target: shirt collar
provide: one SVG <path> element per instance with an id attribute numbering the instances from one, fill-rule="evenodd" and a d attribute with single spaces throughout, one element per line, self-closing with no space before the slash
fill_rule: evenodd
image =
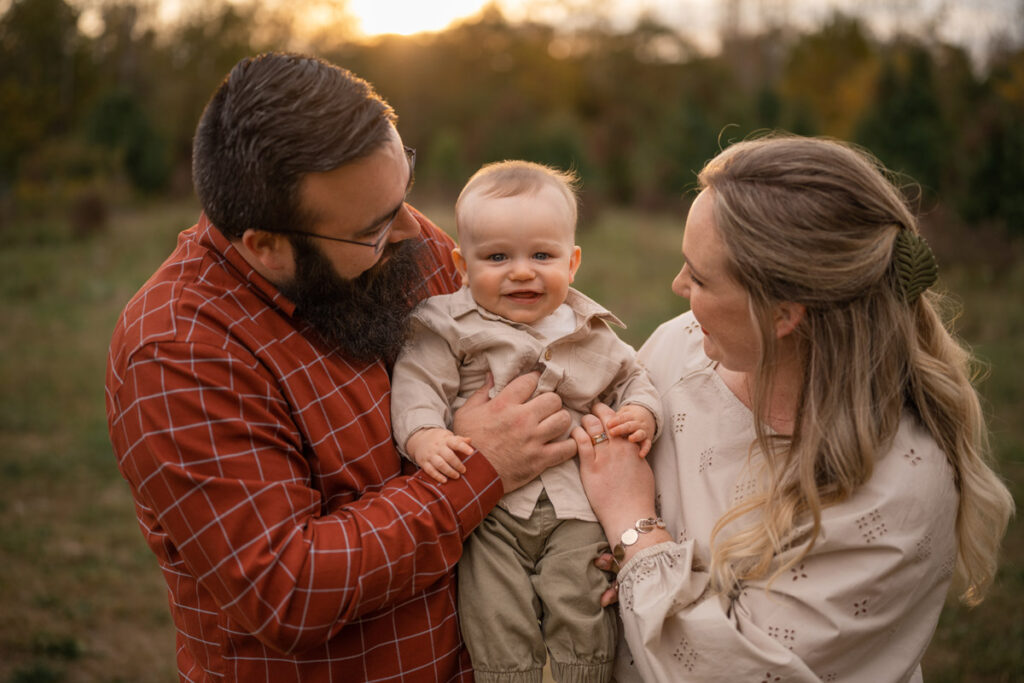
<path id="1" fill-rule="evenodd" d="M 195 228 L 194 238 L 200 246 L 222 257 L 228 267 L 233 270 L 238 279 L 245 281 L 263 298 L 271 305 L 280 309 L 285 315 L 292 316 L 296 306 L 280 292 L 276 286 L 261 275 L 251 266 L 234 245 L 209 219 L 203 211 Z"/>
<path id="2" fill-rule="evenodd" d="M 571 307 L 581 321 L 588 322 L 593 318 L 600 318 L 625 330 L 625 324 L 613 314 L 602 306 L 577 290 L 570 287 L 566 297 L 565 303 Z M 451 310 L 453 317 L 457 318 L 474 311 L 486 319 L 503 321 L 510 324 L 516 324 L 501 317 L 479 306 L 472 297 L 469 287 L 465 285 L 452 295 Z"/>

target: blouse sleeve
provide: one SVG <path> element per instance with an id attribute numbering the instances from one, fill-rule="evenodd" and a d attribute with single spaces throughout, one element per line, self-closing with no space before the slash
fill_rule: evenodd
<path id="1" fill-rule="evenodd" d="M 620 605 L 624 632 L 637 673 L 645 681 L 907 681 L 920 677 L 919 662 L 934 631 L 953 572 L 957 495 L 945 457 L 936 448 L 903 440 L 876 464 L 874 476 L 849 501 L 823 510 L 821 535 L 810 553 L 774 579 L 746 582 L 730 597 L 708 591 L 709 576 L 694 559 L 694 541 L 661 544 L 639 553 L 620 572 Z M 783 562 L 793 557 L 794 549 L 778 558 Z"/>

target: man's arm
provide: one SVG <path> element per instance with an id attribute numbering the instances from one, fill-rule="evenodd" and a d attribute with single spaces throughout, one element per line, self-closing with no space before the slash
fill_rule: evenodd
<path id="1" fill-rule="evenodd" d="M 312 451 L 326 446 L 307 443 L 275 381 L 257 361 L 232 356 L 222 348 L 190 344 L 150 344 L 135 354 L 115 391 L 111 433 L 121 468 L 139 502 L 153 511 L 159 531 L 174 545 L 166 553 L 181 561 L 228 615 L 269 646 L 284 652 L 300 651 L 327 641 L 352 620 L 412 597 L 449 573 L 461 554 L 462 541 L 496 503 L 503 491 L 493 468 L 477 453 L 466 459 L 466 474 L 441 486 L 422 473 L 388 478 L 400 465 L 389 443 L 369 452 L 345 453 L 341 472 L 313 472 Z M 327 497 L 310 483 L 317 477 L 332 484 Z"/>

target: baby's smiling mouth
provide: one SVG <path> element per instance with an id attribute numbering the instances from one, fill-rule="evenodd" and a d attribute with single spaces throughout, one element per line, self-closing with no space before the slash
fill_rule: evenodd
<path id="1" fill-rule="evenodd" d="M 542 293 L 533 291 L 519 290 L 521 291 L 514 291 L 506 293 L 505 296 L 516 301 L 528 302 L 538 300 L 542 295 Z"/>

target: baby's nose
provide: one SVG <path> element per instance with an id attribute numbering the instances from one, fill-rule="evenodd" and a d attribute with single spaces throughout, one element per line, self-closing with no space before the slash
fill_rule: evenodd
<path id="1" fill-rule="evenodd" d="M 532 265 L 528 262 L 524 260 L 516 260 L 513 264 L 510 277 L 514 279 L 532 279 L 534 276 L 534 271 Z"/>

